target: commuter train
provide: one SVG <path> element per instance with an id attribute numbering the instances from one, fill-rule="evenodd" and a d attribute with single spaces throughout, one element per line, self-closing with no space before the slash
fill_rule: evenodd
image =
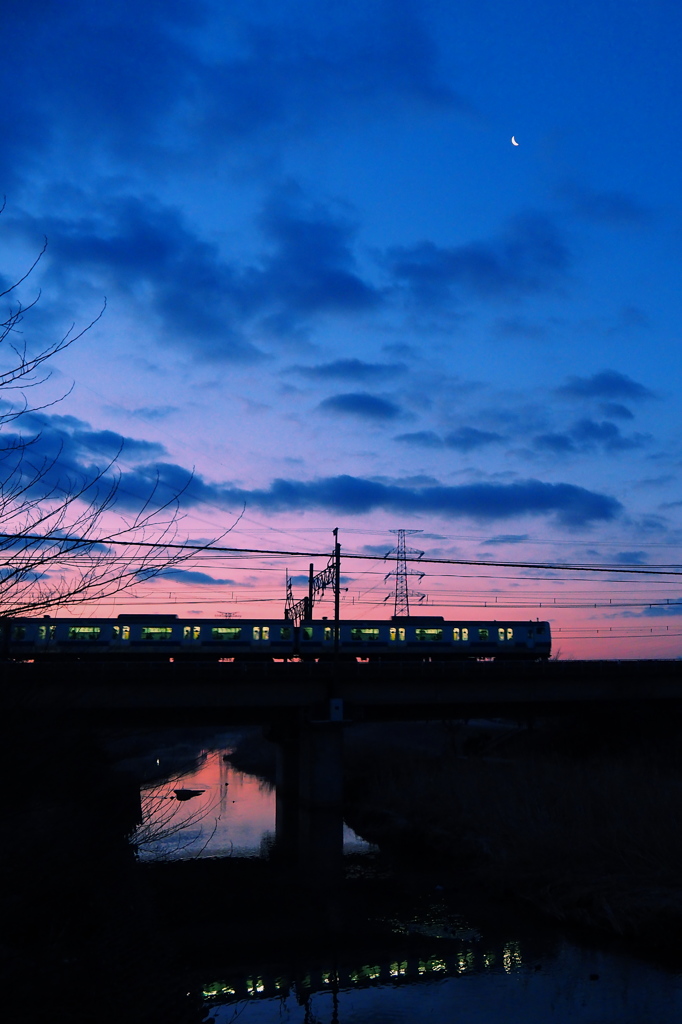
<path id="1" fill-rule="evenodd" d="M 111 655 L 126 660 L 285 660 L 308 661 L 336 659 L 377 661 L 382 660 L 546 659 L 550 657 L 551 638 L 550 623 L 538 621 L 447 621 L 441 616 L 394 617 L 389 620 L 340 620 L 337 644 L 333 620 L 323 619 L 296 624 L 286 619 L 215 619 L 179 618 L 175 615 L 121 615 L 116 618 L 18 618 L 4 621 L 4 656 L 16 660 L 46 660 L 98 658 Z"/>

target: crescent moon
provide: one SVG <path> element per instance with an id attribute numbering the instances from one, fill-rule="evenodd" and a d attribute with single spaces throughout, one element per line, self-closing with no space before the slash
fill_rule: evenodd
<path id="1" fill-rule="evenodd" d="M 518 146 L 519 144 L 515 139 L 515 138 L 513 135 L 511 138 L 511 142 L 514 146 Z"/>

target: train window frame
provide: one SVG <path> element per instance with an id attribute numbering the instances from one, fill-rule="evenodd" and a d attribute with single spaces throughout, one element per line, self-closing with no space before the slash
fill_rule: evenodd
<path id="1" fill-rule="evenodd" d="M 403 627 L 395 627 L 391 626 L 389 629 L 389 640 L 392 642 L 404 642 L 406 639 L 406 629 Z"/>
<path id="2" fill-rule="evenodd" d="M 269 635 L 270 627 L 266 625 L 252 626 L 252 640 L 258 642 L 269 641 Z"/>
<path id="3" fill-rule="evenodd" d="M 173 626 L 142 625 L 140 629 L 140 639 L 145 642 L 158 642 L 171 641 L 173 638 Z"/>
<path id="4" fill-rule="evenodd" d="M 42 624 L 38 626 L 38 642 L 48 642 L 54 640 L 56 632 L 56 624 L 45 625 L 47 624 Z"/>
<path id="5" fill-rule="evenodd" d="M 512 627 L 507 627 L 506 632 L 506 636 L 507 640 L 512 640 L 514 635 L 514 631 Z"/>
<path id="6" fill-rule="evenodd" d="M 242 626 L 213 626 L 211 629 L 211 639 L 224 642 L 233 642 L 241 640 Z"/>
<path id="7" fill-rule="evenodd" d="M 351 627 L 351 642 L 356 643 L 365 643 L 380 642 L 380 629 L 377 627 Z"/>
<path id="8" fill-rule="evenodd" d="M 469 640 L 469 628 L 467 627 L 462 627 L 462 641 L 468 642 Z"/>
<path id="9" fill-rule="evenodd" d="M 460 642 L 461 637 L 460 636 L 460 627 L 453 627 L 453 642 Z"/>
<path id="10" fill-rule="evenodd" d="M 500 642 L 504 642 L 506 638 L 506 632 L 504 627 L 498 627 L 498 639 Z"/>
<path id="11" fill-rule="evenodd" d="M 201 625 L 192 624 L 192 625 L 183 625 L 183 641 L 195 641 L 200 639 L 201 631 Z"/>
<path id="12" fill-rule="evenodd" d="M 419 642 L 442 642 L 443 638 L 443 628 L 435 628 L 417 627 L 415 630 L 415 639 Z"/>
<path id="13" fill-rule="evenodd" d="M 77 641 L 81 640 L 90 641 L 99 641 L 101 637 L 102 626 L 74 626 L 72 625 L 68 627 L 67 639 L 70 641 Z"/>
<path id="14" fill-rule="evenodd" d="M 130 624 L 124 624 L 122 625 L 113 625 L 112 640 L 130 641 Z"/>
<path id="15" fill-rule="evenodd" d="M 488 627 L 478 627 L 478 636 L 479 640 L 490 640 L 490 632 Z"/>

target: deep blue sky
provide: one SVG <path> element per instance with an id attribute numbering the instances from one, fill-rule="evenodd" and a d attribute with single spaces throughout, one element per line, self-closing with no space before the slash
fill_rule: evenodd
<path id="1" fill-rule="evenodd" d="M 7 282 L 22 272 L 47 236 L 48 252 L 22 294 L 28 301 L 41 286 L 41 302 L 24 326 L 33 346 L 108 307 L 100 323 L 62 357 L 49 386 L 55 395 L 75 381 L 70 397 L 31 424 L 72 473 L 102 462 L 124 436 L 122 499 L 132 506 L 157 473 L 171 489 L 197 471 L 185 498 L 187 534 L 213 537 L 247 504 L 231 542 L 260 547 L 328 548 L 336 525 L 348 550 L 388 550 L 392 527 L 422 528 L 430 554 L 510 560 L 648 563 L 680 562 L 680 202 L 681 8 L 664 0 L 415 2 L 241 2 L 4 0 L 0 185 L 8 200 L 0 225 L 0 273 Z M 452 615 L 457 591 L 537 595 L 676 597 L 676 588 L 647 580 L 593 584 L 430 579 L 421 586 Z M 192 607 L 210 614 L 223 594 L 276 597 L 273 606 L 242 604 L 280 612 L 282 568 L 258 575 L 253 560 L 248 589 L 235 565 L 196 567 L 207 577 L 171 581 Z M 682 607 L 666 614 L 634 605 L 622 617 L 605 609 L 555 612 L 557 626 L 682 632 Z M 370 590 L 362 614 L 386 614 L 380 566 L 375 577 L 352 573 L 348 601 Z M 680 641 L 642 641 L 626 651 L 677 653 Z M 529 607 L 513 616 L 546 613 Z"/>

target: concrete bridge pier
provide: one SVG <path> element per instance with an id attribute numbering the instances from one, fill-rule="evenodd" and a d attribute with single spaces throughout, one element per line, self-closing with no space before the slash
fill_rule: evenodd
<path id="1" fill-rule="evenodd" d="M 300 720 L 270 733 L 270 737 L 277 745 L 276 810 L 276 851 L 278 856 L 297 870 L 302 880 L 318 887 L 334 886 L 342 876 L 343 828 L 343 724 L 340 703 L 332 701 L 322 714 Z"/>

